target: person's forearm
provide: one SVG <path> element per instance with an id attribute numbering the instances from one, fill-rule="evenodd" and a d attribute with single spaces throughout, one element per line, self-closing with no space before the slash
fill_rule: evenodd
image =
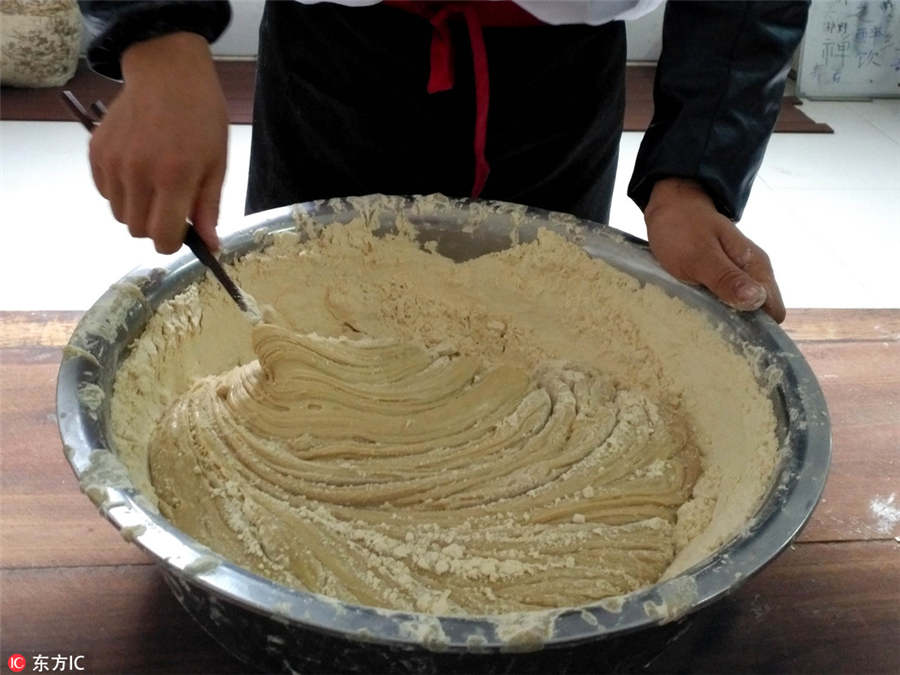
<path id="1" fill-rule="evenodd" d="M 196 72 L 199 70 L 214 75 L 215 71 L 214 65 L 208 44 L 204 38 L 196 33 L 180 31 L 136 42 L 123 51 L 120 61 L 123 78 L 128 81 L 167 77 L 167 63 L 177 62 L 187 64 Z"/>
<path id="2" fill-rule="evenodd" d="M 734 220 L 739 220 L 779 111 L 790 60 L 805 30 L 808 2 L 710 2 L 684 2 L 669 0 L 664 21 L 663 50 L 659 61 L 654 92 L 654 118 L 643 139 L 628 192 L 642 210 L 646 207 L 656 181 L 665 177 L 689 178 L 702 184 L 720 212 Z"/>
<path id="3" fill-rule="evenodd" d="M 79 4 L 92 39 L 87 51 L 88 63 L 95 72 L 113 79 L 122 79 L 121 59 L 124 52 L 135 43 L 178 32 L 190 32 L 201 36 L 208 42 L 212 42 L 220 36 L 228 24 L 231 14 L 229 2 L 222 0 L 165 1 L 159 2 L 125 0 L 112 2 L 106 1 L 80 0 Z"/>

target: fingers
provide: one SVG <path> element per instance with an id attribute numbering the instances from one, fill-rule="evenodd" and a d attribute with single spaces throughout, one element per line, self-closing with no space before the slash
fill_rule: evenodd
<path id="1" fill-rule="evenodd" d="M 721 245 L 715 242 L 700 256 L 696 257 L 692 272 L 694 279 L 706 287 L 727 304 L 740 311 L 753 311 L 763 306 L 767 299 L 767 290 L 746 272 L 737 266 Z"/>
<path id="2" fill-rule="evenodd" d="M 148 177 L 146 168 L 147 162 L 133 158 L 125 168 L 116 172 L 122 176 L 123 204 L 117 208 L 125 217 L 117 219 L 126 224 L 131 235 L 135 237 L 147 237 L 147 221 L 153 193 L 153 188 Z"/>
<path id="3" fill-rule="evenodd" d="M 188 178 L 184 167 L 174 166 L 155 179 L 148 179 L 146 171 L 138 166 L 126 172 L 121 181 L 99 167 L 93 169 L 98 188 L 107 199 L 116 220 L 127 225 L 130 234 L 135 237 L 147 237 L 152 239 L 158 252 L 166 254 L 176 252 L 182 245 L 187 226 L 186 221 L 190 215 L 199 233 L 212 251 L 219 250 L 219 241 L 215 231 L 221 188 L 224 176 L 224 167 L 216 170 L 201 184 L 197 180 Z"/>
<path id="4" fill-rule="evenodd" d="M 166 254 L 176 252 L 182 245 L 187 226 L 187 220 L 190 216 L 202 238 L 213 251 L 218 250 L 220 245 L 215 229 L 217 222 L 220 197 L 225 168 L 214 171 L 203 183 L 186 177 L 185 172 L 174 169 L 166 176 L 150 181 L 142 171 L 130 172 L 121 180 L 92 163 L 92 170 L 99 191 L 109 202 L 113 215 L 117 221 L 127 225 L 129 233 L 135 237 L 147 237 L 152 239 L 158 252 Z"/>
<path id="5" fill-rule="evenodd" d="M 750 311 L 762 308 L 780 323 L 785 318 L 785 309 L 768 256 L 760 247 L 743 235 L 731 221 L 720 213 L 701 185 L 692 180 L 672 177 L 661 179 L 655 184 L 644 213 L 651 250 L 665 270 L 682 281 L 702 284 L 727 304 L 739 310 Z"/>
<path id="6" fill-rule="evenodd" d="M 108 199 L 107 179 L 103 168 L 103 164 L 99 156 L 99 152 L 97 144 L 97 136 L 100 132 L 96 132 L 94 136 L 91 137 L 91 141 L 89 147 L 89 161 L 94 182 L 100 194 L 104 197 Z"/>
<path id="7" fill-rule="evenodd" d="M 156 164 L 151 176 L 153 192 L 146 223 L 146 235 L 152 239 L 157 251 L 164 254 L 174 253 L 182 246 L 187 226 L 186 220 L 190 214 L 199 181 L 194 175 L 189 164 L 179 159 L 174 159 Z"/>
<path id="8" fill-rule="evenodd" d="M 786 317 L 786 309 L 778 286 L 774 279 L 771 281 L 771 287 L 767 286 L 767 302 L 763 305 L 763 309 L 778 323 L 782 323 Z"/>
<path id="9" fill-rule="evenodd" d="M 760 284 L 765 290 L 766 297 L 762 307 L 773 319 L 780 323 L 784 320 L 786 313 L 780 291 L 774 277 L 774 273 L 768 255 L 758 246 L 740 232 L 736 226 L 730 224 L 719 232 L 719 240 L 725 253 L 734 264 L 745 272 L 754 281 Z"/>
<path id="10" fill-rule="evenodd" d="M 160 253 L 167 254 L 174 253 L 182 246 L 188 225 L 186 220 L 192 204 L 193 191 L 189 188 L 175 189 L 168 186 L 154 192 L 147 221 L 147 236 L 153 239 L 156 250 Z"/>
<path id="11" fill-rule="evenodd" d="M 719 228 L 718 237 L 724 251 L 729 257 L 739 268 L 744 269 L 753 259 L 754 249 L 757 248 L 753 242 L 743 235 L 736 226 L 729 224 Z"/>
<path id="12" fill-rule="evenodd" d="M 215 229 L 217 224 L 221 191 L 224 178 L 225 168 L 222 164 L 212 171 L 201 184 L 191 219 L 195 229 L 200 236 L 204 240 L 211 251 L 217 251 L 221 246 Z"/>
<path id="13" fill-rule="evenodd" d="M 147 237 L 147 223 L 152 197 L 152 189 L 145 185 L 133 185 L 127 192 L 124 209 L 125 218 L 119 220 L 127 225 L 130 234 L 134 237 Z"/>
<path id="14" fill-rule="evenodd" d="M 766 300 L 762 307 L 775 320 L 780 323 L 784 320 L 786 313 L 783 301 L 768 257 L 763 250 L 755 246 L 751 257 L 745 266 L 745 271 L 766 289 Z"/>
<path id="15" fill-rule="evenodd" d="M 103 145 L 102 139 L 103 133 L 99 128 L 92 137 L 89 146 L 89 160 L 92 176 L 99 193 L 108 200 L 114 218 L 121 223 L 126 223 L 125 197 L 126 193 L 124 185 L 117 177 L 119 172 L 115 171 L 111 165 L 111 160 L 104 156 L 101 149 Z"/>
<path id="16" fill-rule="evenodd" d="M 122 182 L 109 176 L 106 181 L 106 196 L 109 202 L 111 210 L 115 219 L 121 223 L 126 224 L 125 208 L 126 194 L 126 189 Z"/>
<path id="17" fill-rule="evenodd" d="M 711 273 L 722 280 L 721 285 L 716 289 L 710 288 L 716 292 L 720 288 L 724 294 L 731 292 L 729 296 L 719 295 L 735 308 L 746 311 L 752 311 L 763 306 L 767 298 L 767 291 L 761 280 L 755 277 L 746 269 L 755 259 L 755 245 L 730 223 L 718 231 L 718 241 L 726 257 L 714 256 L 716 268 Z"/>
<path id="18" fill-rule="evenodd" d="M 757 310 L 767 301 L 766 289 L 739 266 L 749 259 L 748 248 L 749 240 L 744 240 L 739 232 L 734 240 L 729 241 L 730 256 L 717 234 L 732 226 L 729 221 L 715 211 L 711 211 L 706 219 L 699 217 L 694 209 L 686 209 L 684 214 L 678 212 L 656 221 L 648 221 L 648 232 L 652 252 L 669 273 L 685 282 L 702 284 L 730 306 L 743 311 Z"/>

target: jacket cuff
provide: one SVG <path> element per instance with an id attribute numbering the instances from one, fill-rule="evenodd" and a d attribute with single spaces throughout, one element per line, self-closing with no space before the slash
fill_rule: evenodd
<path id="1" fill-rule="evenodd" d="M 230 21 L 231 11 L 228 1 L 210 1 L 200 0 L 183 2 L 83 2 L 82 7 L 88 29 L 94 36 L 87 50 L 87 61 L 91 69 L 101 75 L 117 80 L 123 80 L 120 62 L 123 52 L 134 43 L 164 35 L 183 31 L 197 33 L 211 43 L 220 37 Z"/>
<path id="2" fill-rule="evenodd" d="M 740 218 L 779 111 L 791 57 L 804 32 L 808 6 L 806 2 L 688 2 L 672 0 L 666 6 L 662 48 L 654 86 L 654 117 L 644 136 L 627 193 L 644 211 L 655 183 L 665 177 L 689 178 L 701 184 L 722 214 L 736 221 Z"/>
<path id="3" fill-rule="evenodd" d="M 672 166 L 667 170 L 663 167 L 656 171 L 633 178 L 628 187 L 628 195 L 643 212 L 648 205 L 653 188 L 658 181 L 667 178 L 677 178 L 693 180 L 700 184 L 713 203 L 717 211 L 734 221 L 739 220 L 746 201 L 746 197 L 741 198 L 714 176 L 705 177 L 698 172 L 692 172 L 683 167 Z M 749 194 L 750 184 L 745 187 L 747 196 Z"/>

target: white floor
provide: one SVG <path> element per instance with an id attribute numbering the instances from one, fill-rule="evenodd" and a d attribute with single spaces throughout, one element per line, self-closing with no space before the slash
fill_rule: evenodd
<path id="1" fill-rule="evenodd" d="M 900 100 L 868 102 L 805 102 L 805 114 L 834 128 L 835 134 L 774 134 L 740 226 L 770 254 L 788 307 L 900 307 L 900 114 Z M 0 222 L 3 231 L 0 265 L 0 310 L 85 310 L 114 281 L 134 267 L 159 260 L 149 241 L 131 239 L 93 187 L 87 160 L 87 134 L 78 124 L 65 122 L 0 122 Z M 229 167 L 223 195 L 221 232 L 240 227 L 249 155 L 249 126 L 231 126 Z M 611 219 L 612 226 L 645 237 L 641 213 L 624 194 L 642 134 L 626 133 L 622 140 L 619 176 Z"/>

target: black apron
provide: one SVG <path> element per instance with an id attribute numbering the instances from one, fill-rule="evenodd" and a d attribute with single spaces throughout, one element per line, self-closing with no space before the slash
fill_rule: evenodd
<path id="1" fill-rule="evenodd" d="M 268 2 L 261 22 L 247 206 L 248 213 L 297 202 L 348 195 L 441 193 L 456 197 L 471 197 L 475 170 L 473 159 L 476 105 L 472 52 L 463 16 L 448 19 L 452 40 L 454 85 L 450 90 L 428 93 L 433 26 L 425 18 L 390 6 L 349 7 L 328 3 Z M 478 196 L 572 213 L 601 223 L 608 223 L 624 110 L 625 28 L 621 21 L 603 25 L 483 27 L 482 31 L 489 73 L 490 93 L 484 154 L 491 169 Z"/>

